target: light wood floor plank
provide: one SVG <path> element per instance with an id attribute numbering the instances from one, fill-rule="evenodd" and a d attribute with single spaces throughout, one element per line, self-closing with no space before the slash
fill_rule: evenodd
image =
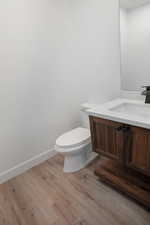
<path id="1" fill-rule="evenodd" d="M 108 186 L 100 182 L 98 178 L 94 174 L 94 168 L 101 161 L 97 160 L 91 165 L 77 173 L 71 174 L 64 174 L 62 170 L 63 166 L 63 158 L 57 155 L 44 163 L 13 179 L 0 186 L 0 225 L 150 225 L 150 213 L 136 203 L 120 194 Z"/>

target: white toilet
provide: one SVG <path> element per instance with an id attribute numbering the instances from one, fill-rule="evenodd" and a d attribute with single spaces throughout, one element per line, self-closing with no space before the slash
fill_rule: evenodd
<path id="1" fill-rule="evenodd" d="M 88 117 L 85 111 L 88 107 L 82 107 L 81 114 L 81 123 L 83 127 L 78 127 L 66 133 L 59 137 L 56 141 L 55 150 L 59 153 L 61 153 L 64 157 L 64 172 L 73 173 L 71 172 L 76 172 L 83 168 L 93 160 L 97 155 L 96 153 L 92 152 L 91 143 L 91 139 L 89 127 Z"/>

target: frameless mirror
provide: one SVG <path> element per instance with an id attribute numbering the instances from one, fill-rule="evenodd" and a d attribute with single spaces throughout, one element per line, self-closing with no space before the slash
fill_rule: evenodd
<path id="1" fill-rule="evenodd" d="M 121 74 L 122 88 L 123 90 L 136 91 L 140 90 L 142 86 L 150 85 L 150 0 L 120 0 L 120 38 L 121 44 L 120 42 L 121 50 Z"/>

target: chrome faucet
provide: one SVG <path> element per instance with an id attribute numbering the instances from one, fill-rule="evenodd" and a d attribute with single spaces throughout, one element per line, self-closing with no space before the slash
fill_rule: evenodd
<path id="1" fill-rule="evenodd" d="M 150 86 L 145 86 L 141 87 L 146 89 L 143 91 L 142 91 L 141 95 L 145 95 L 146 96 L 145 100 L 145 104 L 150 104 Z"/>

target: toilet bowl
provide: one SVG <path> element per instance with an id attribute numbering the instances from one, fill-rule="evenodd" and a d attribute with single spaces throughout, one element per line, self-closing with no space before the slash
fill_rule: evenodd
<path id="1" fill-rule="evenodd" d="M 96 157 L 96 153 L 92 153 L 91 146 L 91 138 L 89 129 L 81 127 L 79 127 L 77 128 L 72 130 L 64 134 L 57 139 L 56 142 L 55 148 L 56 152 L 61 153 L 64 157 L 64 172 L 74 172 L 78 171 L 83 168 L 89 163 Z"/>

